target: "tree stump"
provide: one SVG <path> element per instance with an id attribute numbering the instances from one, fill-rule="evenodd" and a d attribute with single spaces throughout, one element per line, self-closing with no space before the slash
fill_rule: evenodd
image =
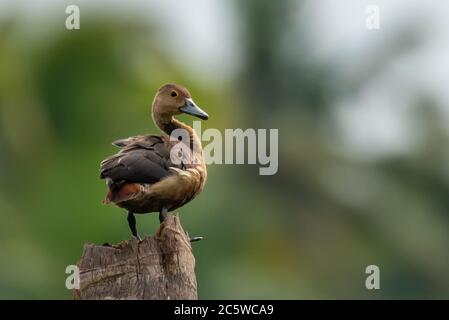
<path id="1" fill-rule="evenodd" d="M 79 271 L 79 289 L 75 289 L 74 296 L 75 300 L 89 299 L 197 299 L 197 287 L 195 273 L 195 259 L 192 253 L 192 248 L 188 236 L 182 227 L 178 216 L 169 215 L 161 225 L 156 235 L 147 237 L 141 241 L 135 239 L 127 240 L 113 246 L 104 246 L 85 243 L 82 257 L 78 263 Z"/>

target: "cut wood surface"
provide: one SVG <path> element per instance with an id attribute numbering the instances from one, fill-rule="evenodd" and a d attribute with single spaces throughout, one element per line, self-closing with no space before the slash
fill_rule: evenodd
<path id="1" fill-rule="evenodd" d="M 75 300 L 87 299 L 197 299 L 197 288 L 195 272 L 195 260 L 189 238 L 183 229 L 178 216 L 169 215 L 159 229 L 155 236 L 149 236 L 141 241 L 134 239 L 123 241 L 117 245 L 109 246 L 90 244 L 85 244 L 83 254 L 78 264 L 80 275 L 80 287 L 74 291 Z"/>

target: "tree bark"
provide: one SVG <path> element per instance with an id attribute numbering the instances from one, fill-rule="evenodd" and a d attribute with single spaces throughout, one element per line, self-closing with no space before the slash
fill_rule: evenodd
<path id="1" fill-rule="evenodd" d="M 147 237 L 141 241 L 135 239 L 127 240 L 113 246 L 103 246 L 91 244 L 85 244 L 83 254 L 78 264 L 79 270 L 79 289 L 75 289 L 74 296 L 75 300 L 87 299 L 197 299 L 197 287 L 194 269 L 195 261 L 188 235 L 184 231 L 177 216 L 170 215 L 161 225 L 156 235 Z"/>

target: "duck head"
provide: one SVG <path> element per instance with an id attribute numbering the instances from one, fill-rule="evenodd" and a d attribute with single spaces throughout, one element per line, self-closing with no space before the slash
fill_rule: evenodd
<path id="1" fill-rule="evenodd" d="M 182 113 L 188 114 L 199 118 L 203 120 L 208 120 L 208 114 L 195 104 L 188 90 L 183 86 L 175 84 L 166 84 L 159 89 L 153 101 L 153 115 L 160 118 L 164 118 L 168 119 L 175 115 L 178 115 Z"/>

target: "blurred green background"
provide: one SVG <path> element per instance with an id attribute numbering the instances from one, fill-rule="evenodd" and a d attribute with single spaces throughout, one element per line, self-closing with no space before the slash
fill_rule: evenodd
<path id="1" fill-rule="evenodd" d="M 187 85 L 197 103 L 211 115 L 202 128 L 279 128 L 279 172 L 273 176 L 260 176 L 255 165 L 210 165 L 206 190 L 194 201 L 179 210 L 184 227 L 192 235 L 203 235 L 207 240 L 194 244 L 200 299 L 272 298 L 276 299 L 355 298 L 449 298 L 449 152 L 448 107 L 449 5 L 443 1 L 345 1 L 345 5 L 329 0 L 310 1 L 230 0 L 166 1 L 0 1 L 0 298 L 71 299 L 73 294 L 65 288 L 65 267 L 78 261 L 84 243 L 116 243 L 130 237 L 124 211 L 101 203 L 107 188 L 98 178 L 99 161 L 116 151 L 109 142 L 132 135 L 158 132 L 150 118 L 150 105 L 158 86 L 169 81 Z M 81 30 L 65 30 L 65 7 L 70 4 L 80 5 Z M 381 269 L 381 290 L 365 289 L 365 268 L 372 263 Z M 380 29 L 369 31 L 365 25 L 367 3 L 380 6 Z M 157 215 L 137 216 L 139 229 L 144 234 L 154 234 L 158 224 Z"/>

